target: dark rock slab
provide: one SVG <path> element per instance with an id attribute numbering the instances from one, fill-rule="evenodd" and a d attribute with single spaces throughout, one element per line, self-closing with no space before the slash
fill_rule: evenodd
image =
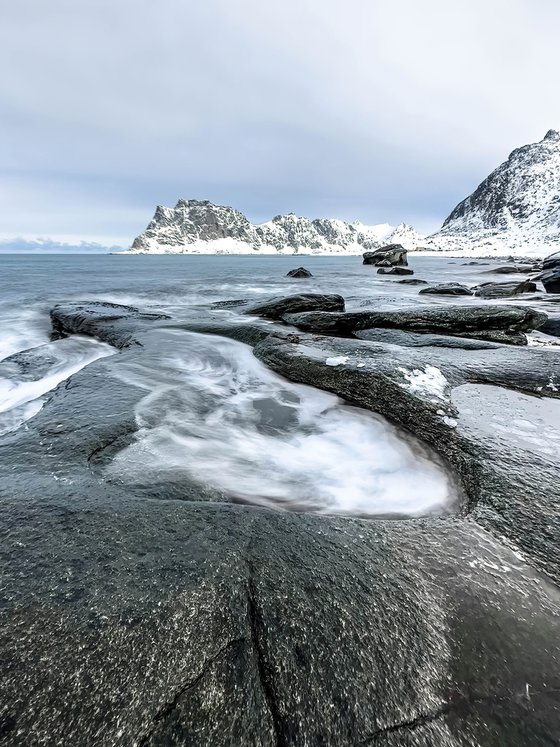
<path id="1" fill-rule="evenodd" d="M 535 279 L 540 281 L 543 285 L 547 293 L 556 294 L 560 294 L 560 267 L 555 267 L 555 268 L 546 270 L 535 278 Z"/>
<path id="2" fill-rule="evenodd" d="M 163 314 L 147 313 L 134 307 L 105 302 L 70 302 L 56 305 L 50 312 L 52 326 L 53 330 L 52 339 L 59 339 L 72 334 L 82 334 L 97 338 L 118 348 L 124 348 L 135 343 L 134 334 L 141 326 L 139 322 L 168 319 L 169 317 Z"/>
<path id="3" fill-rule="evenodd" d="M 414 274 L 413 270 L 405 267 L 396 266 L 390 268 L 380 267 L 377 272 L 378 274 L 391 275 L 412 275 Z"/>
<path id="4" fill-rule="evenodd" d="M 298 278 L 307 278 L 312 277 L 312 273 L 304 267 L 298 267 L 300 268 L 290 270 L 287 274 L 287 277 Z"/>
<path id="5" fill-rule="evenodd" d="M 401 284 L 418 285 L 428 285 L 427 281 L 421 279 L 413 278 L 405 278 L 405 279 L 397 281 L 396 282 Z"/>
<path id="6" fill-rule="evenodd" d="M 498 344 L 487 341 L 450 336 L 424 333 L 419 333 L 401 330 L 377 328 L 363 330 L 355 332 L 355 336 L 359 339 L 408 347 L 440 347 L 464 350 L 483 350 L 498 349 Z"/>
<path id="7" fill-rule="evenodd" d="M 466 286 L 459 283 L 451 282 L 449 283 L 442 283 L 424 288 L 419 291 L 420 294 L 439 295 L 464 296 L 473 295 L 473 291 Z"/>
<path id="8" fill-rule="evenodd" d="M 542 266 L 543 270 L 547 270 L 560 268 L 560 251 L 550 255 L 543 260 Z"/>
<path id="9" fill-rule="evenodd" d="M 529 281 L 524 281 L 520 283 L 516 282 L 500 283 L 488 282 L 477 286 L 472 289 L 475 296 L 483 298 L 504 298 L 522 294 L 536 292 L 537 288 L 536 283 Z"/>
<path id="10" fill-rule="evenodd" d="M 376 250 L 363 253 L 363 264 L 381 266 L 381 262 L 385 264 L 382 266 L 405 266 L 408 264 L 407 259 L 407 252 L 401 244 L 390 244 Z"/>
<path id="11" fill-rule="evenodd" d="M 362 311 L 342 313 L 312 312 L 283 315 L 285 321 L 305 331 L 348 336 L 359 330 L 378 328 L 404 329 L 412 331 L 455 335 L 485 339 L 513 344 L 526 344 L 526 339 L 523 333 L 530 330 L 539 328 L 546 320 L 546 315 L 533 309 L 514 306 L 457 306 L 423 307 L 393 311 Z"/>
<path id="12" fill-rule="evenodd" d="M 279 319 L 285 314 L 313 311 L 336 312 L 344 311 L 345 306 L 343 297 L 338 295 L 329 295 L 309 293 L 310 294 L 301 294 L 284 297 L 277 297 L 250 307 L 244 313 L 272 319 Z"/>
<path id="13" fill-rule="evenodd" d="M 539 331 L 552 336 L 560 337 L 560 315 L 551 315 L 542 327 L 540 327 Z"/>
<path id="14" fill-rule="evenodd" d="M 260 339 L 254 353 L 280 374 L 329 391 L 386 416 L 436 447 L 466 489 L 459 517 L 389 522 L 291 513 L 216 502 L 177 500 L 169 485 L 154 486 L 153 495 L 105 481 L 94 461 L 135 428 L 135 403 L 145 392 L 126 385 L 113 373 L 120 363 L 173 348 L 173 337 L 137 318 L 128 320 L 131 337 L 142 344 L 90 365 L 58 389 L 25 431 L 0 439 L 0 565 L 0 708 L 1 740 L 9 747 L 168 745 L 270 746 L 367 744 L 463 747 L 467 744 L 521 746 L 555 743 L 560 727 L 558 682 L 560 593 L 543 575 L 560 582 L 560 484 L 556 454 L 527 448 L 478 424 L 477 413 L 509 415 L 513 407 L 488 394 L 488 384 L 532 395 L 559 396 L 551 385 L 559 374 L 558 356 L 541 350 L 507 348 L 472 350 L 428 349 L 275 332 Z M 330 356 L 346 356 L 349 363 L 334 367 L 325 364 Z M 105 323 L 118 331 L 123 320 Z"/>
<path id="15" fill-rule="evenodd" d="M 497 274 L 510 274 L 527 273 L 532 271 L 533 265 L 515 265 L 507 265 L 494 268 L 488 271 L 489 272 Z"/>

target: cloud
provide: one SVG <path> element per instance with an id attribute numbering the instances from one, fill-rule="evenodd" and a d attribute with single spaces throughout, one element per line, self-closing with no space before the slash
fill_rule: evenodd
<path id="1" fill-rule="evenodd" d="M 125 245 L 146 226 L 156 204 L 174 204 L 179 197 L 200 197 L 236 206 L 256 222 L 289 210 L 312 217 L 326 215 L 372 222 L 412 222 L 425 230 L 437 227 L 449 211 L 518 145 L 542 138 L 548 128 L 560 126 L 560 103 L 554 94 L 560 55 L 556 39 L 560 8 L 555 2 L 519 0 L 474 0 L 466 5 L 433 0 L 270 0 L 205 0 L 204 4 L 175 0 L 80 0 L 23 0 L 0 9 L 0 117 L 0 235 L 78 235 L 90 241 L 106 235 Z"/>

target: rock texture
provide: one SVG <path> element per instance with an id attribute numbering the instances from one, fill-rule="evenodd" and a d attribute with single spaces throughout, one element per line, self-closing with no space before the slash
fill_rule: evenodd
<path id="1" fill-rule="evenodd" d="M 298 278 L 307 278 L 312 277 L 312 273 L 304 267 L 299 267 L 299 268 L 291 270 L 287 273 L 287 277 Z"/>
<path id="2" fill-rule="evenodd" d="M 419 294 L 437 295 L 466 296 L 473 295 L 473 291 L 469 288 L 459 283 L 449 282 L 451 283 L 443 283 L 427 287 L 420 290 Z"/>
<path id="3" fill-rule="evenodd" d="M 401 244 L 389 244 L 373 251 L 363 253 L 363 264 L 368 265 L 372 265 L 380 267 L 403 266 L 407 266 L 407 252 Z"/>
<path id="4" fill-rule="evenodd" d="M 313 311 L 298 313 L 285 313 L 282 317 L 285 321 L 305 331 L 338 335 L 350 335 L 358 331 L 376 328 L 398 329 L 429 333 L 461 336 L 520 345 L 526 344 L 525 332 L 541 327 L 548 318 L 545 314 L 532 309 L 514 306 L 457 306 L 423 307 L 393 311 L 357 311 L 344 313 Z"/>
<path id="5" fill-rule="evenodd" d="M 144 232 L 134 240 L 130 253 L 207 253 L 252 254 L 256 253 L 357 254 L 377 248 L 384 239 L 390 237 L 393 231 L 387 224 L 371 226 L 334 219 L 318 219 L 312 220 L 292 214 L 275 216 L 272 220 L 258 225 L 253 224 L 239 211 L 231 207 L 216 205 L 206 200 L 186 200 L 180 199 L 174 208 L 158 206 L 153 219 Z M 412 241 L 412 232 L 400 226 L 395 231 L 404 236 L 404 240 Z"/>
<path id="6" fill-rule="evenodd" d="M 142 365 L 142 356 L 173 349 L 172 320 L 158 320 L 136 311 L 88 307 L 86 326 L 83 306 L 54 315 L 61 335 L 79 327 L 82 333 L 128 342 L 118 355 L 90 365 L 53 392 L 47 406 L 20 431 L 0 440 L 0 515 L 2 575 L 0 599 L 0 740 L 8 747 L 168 745 L 267 747 L 367 745 L 402 747 L 528 746 L 554 744 L 559 732 L 560 482 L 557 453 L 518 435 L 509 413 L 517 411 L 527 423 L 523 402 L 539 408 L 535 426 L 558 401 L 559 358 L 549 351 L 483 346 L 476 351 L 375 341 L 330 338 L 273 329 L 256 340 L 254 354 L 282 376 L 336 393 L 353 403 L 380 413 L 437 448 L 465 490 L 455 515 L 433 519 L 393 521 L 291 513 L 203 499 L 187 485 L 154 485 L 150 496 L 105 480 L 95 468 L 97 461 L 137 431 L 136 404 L 145 393 L 125 384 L 117 373 L 124 360 Z M 247 316 L 223 324 L 221 334 L 247 335 Z M 347 361 L 336 368 L 325 364 L 332 355 Z"/>
<path id="7" fill-rule="evenodd" d="M 478 297 L 491 299 L 496 298 L 505 298 L 527 293 L 534 293 L 537 289 L 536 283 L 531 281 L 522 281 L 524 282 L 499 283 L 487 282 L 473 288 L 474 295 Z"/>

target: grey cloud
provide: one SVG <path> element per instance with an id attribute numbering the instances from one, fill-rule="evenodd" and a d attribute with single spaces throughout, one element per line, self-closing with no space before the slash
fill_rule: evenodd
<path id="1" fill-rule="evenodd" d="M 272 0 L 205 0 L 204 4 L 181 0 L 80 0 L 21 0 L 0 9 L 0 136 L 4 147 L 0 156 L 0 235 L 81 235 L 86 240 L 108 235 L 125 244 L 146 225 L 156 204 L 172 204 L 180 197 L 199 197 L 234 205 L 258 221 L 289 210 L 311 217 L 329 215 L 372 222 L 412 222 L 424 230 L 434 229 L 452 207 L 516 146 L 541 137 L 560 122 L 560 104 L 554 94 L 559 57 L 556 40 L 560 6 L 523 0 L 472 1 L 468 6 L 435 0 L 419 3 L 414 0 Z"/>

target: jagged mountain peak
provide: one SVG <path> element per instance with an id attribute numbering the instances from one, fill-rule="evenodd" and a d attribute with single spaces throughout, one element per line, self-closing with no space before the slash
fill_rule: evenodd
<path id="1" fill-rule="evenodd" d="M 131 251 L 135 253 L 253 253 L 357 254 L 377 248 L 394 229 L 386 224 L 370 226 L 359 223 L 348 223 L 339 219 L 318 218 L 313 220 L 299 216 L 292 212 L 285 215 L 277 215 L 265 223 L 252 224 L 243 213 L 229 206 L 216 205 L 209 200 L 179 199 L 174 208 L 158 206 L 152 220 L 145 231 L 134 240 Z M 412 228 L 404 238 L 412 239 L 416 235 Z"/>
<path id="2" fill-rule="evenodd" d="M 551 128 L 541 141 L 519 147 L 480 184 L 474 192 L 458 204 L 446 219 L 440 231 L 431 238 L 435 240 L 460 238 L 472 243 L 502 243 L 505 250 L 526 244 L 554 244 L 560 240 L 560 132 Z"/>

